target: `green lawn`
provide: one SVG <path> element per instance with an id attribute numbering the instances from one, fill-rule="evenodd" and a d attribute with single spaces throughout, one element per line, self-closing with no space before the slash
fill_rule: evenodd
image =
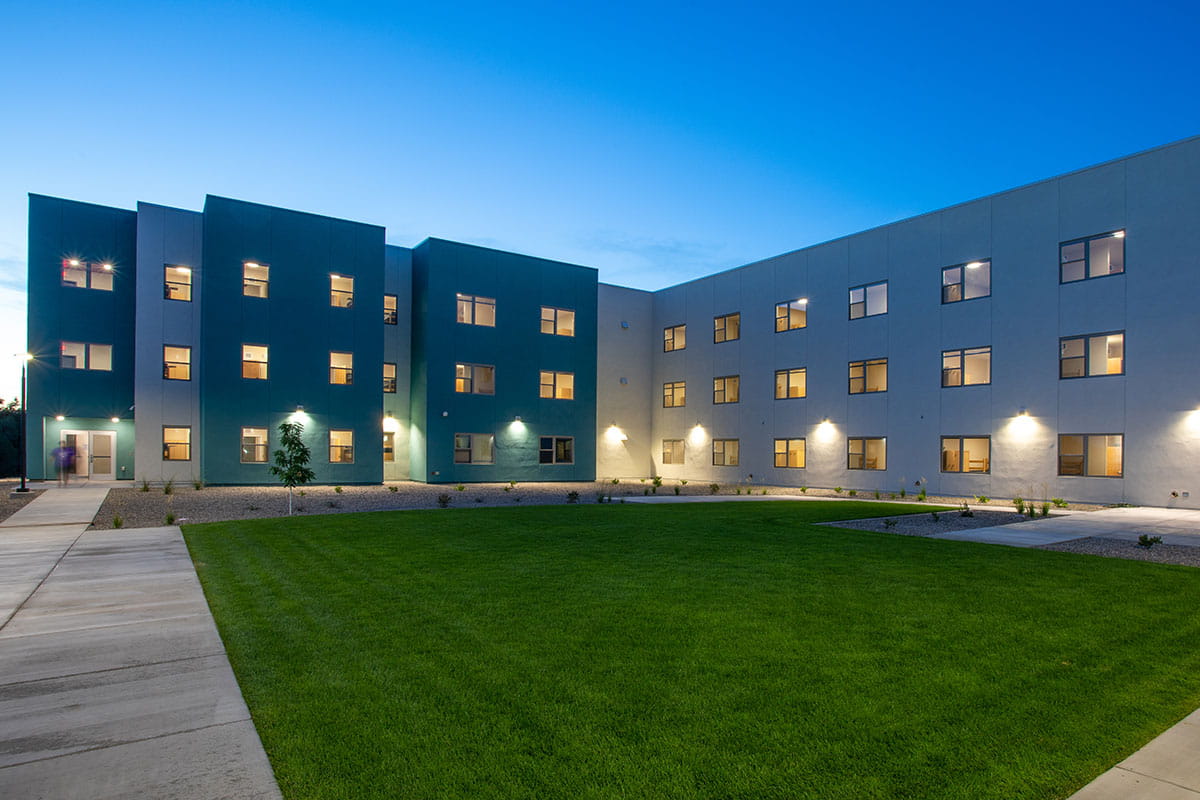
<path id="1" fill-rule="evenodd" d="M 395 512 L 220 523 L 185 527 L 187 541 L 245 696 L 286 797 L 541 798 L 1063 798 L 1200 704 L 1200 569 L 817 527 L 811 522 L 911 512 L 914 507 L 845 502 L 762 502 L 657 506 L 601 505 Z"/>

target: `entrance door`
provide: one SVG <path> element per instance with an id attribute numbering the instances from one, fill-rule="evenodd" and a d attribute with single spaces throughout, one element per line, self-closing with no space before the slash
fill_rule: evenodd
<path id="1" fill-rule="evenodd" d="M 97 480 L 114 480 L 115 444 L 115 431 L 93 431 L 88 434 L 89 444 L 87 458 L 90 478 Z"/>
<path id="2" fill-rule="evenodd" d="M 74 453 L 73 467 L 70 471 L 71 476 L 78 478 L 87 478 L 89 474 L 89 455 L 90 451 L 89 442 L 89 434 L 85 431 L 64 431 L 63 440 L 68 448 L 72 449 Z"/>

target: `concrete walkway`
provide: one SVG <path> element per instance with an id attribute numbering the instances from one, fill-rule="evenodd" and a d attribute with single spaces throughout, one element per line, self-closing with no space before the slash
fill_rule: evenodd
<path id="1" fill-rule="evenodd" d="M 1076 513 L 1019 523 L 980 528 L 936 535 L 936 538 L 1002 544 L 1020 547 L 1032 547 L 1088 537 L 1109 538 L 1136 541 L 1141 534 L 1160 535 L 1164 544 L 1200 547 L 1200 510 L 1140 508 L 1113 508 L 1084 513 Z"/>
<path id="2" fill-rule="evenodd" d="M 277 798 L 281 796 L 216 630 L 178 527 L 84 532 L 108 490 L 82 488 L 50 489 L 0 526 L 0 798 Z"/>

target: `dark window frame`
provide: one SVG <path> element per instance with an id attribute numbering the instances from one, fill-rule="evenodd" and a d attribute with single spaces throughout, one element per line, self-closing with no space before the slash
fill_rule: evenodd
<path id="1" fill-rule="evenodd" d="M 1124 465 L 1126 448 L 1124 433 L 1110 432 L 1112 433 L 1059 433 L 1057 440 L 1057 476 L 1062 477 L 1117 479 L 1124 479 Z M 1116 475 L 1096 475 L 1088 474 L 1088 440 L 1093 437 L 1119 437 L 1121 446 L 1121 466 L 1120 473 Z M 1082 437 L 1082 454 L 1080 455 L 1079 472 L 1064 472 L 1063 467 L 1063 441 L 1064 437 Z"/>
<path id="2" fill-rule="evenodd" d="M 398 295 L 394 294 L 384 294 L 384 324 L 389 325 L 398 325 Z M 390 298 L 393 307 L 388 309 L 388 302 Z"/>
<path id="3" fill-rule="evenodd" d="M 807 395 L 807 367 L 796 367 L 775 370 L 775 381 L 774 400 L 785 400 L 806 399 Z M 803 392 L 798 395 L 791 395 L 793 373 L 801 373 L 803 377 Z M 784 395 L 779 395 L 780 385 L 779 380 L 781 376 L 787 376 L 784 385 Z"/>
<path id="4" fill-rule="evenodd" d="M 168 264 L 164 263 L 163 267 L 164 283 L 164 299 L 179 302 L 193 302 L 194 270 L 186 265 L 172 264 Z M 173 281 L 168 278 L 168 270 L 185 270 L 189 280 L 185 283 L 177 281 Z M 173 296 L 173 287 L 182 287 L 186 288 L 187 297 L 179 297 Z"/>
<path id="5" fill-rule="evenodd" d="M 725 343 L 740 340 L 740 312 L 731 312 L 725 314 L 714 316 L 714 323 L 713 340 L 714 344 L 719 343 Z M 736 324 L 736 335 L 729 337 L 729 320 L 734 320 Z"/>
<path id="6" fill-rule="evenodd" d="M 191 461 L 192 425 L 171 425 L 163 424 L 161 427 L 161 440 L 163 451 L 163 461 Z M 166 432 L 168 429 L 173 430 L 186 430 L 188 433 L 186 443 L 168 443 L 166 440 Z M 185 457 L 171 457 L 171 448 L 174 447 L 181 447 L 185 448 Z"/>
<path id="7" fill-rule="evenodd" d="M 1127 237 L 1127 229 L 1117 229 L 1107 232 L 1060 242 L 1059 275 L 1059 283 L 1062 285 L 1122 275 L 1126 274 L 1126 250 L 1125 241 Z M 1117 272 L 1111 272 L 1101 275 L 1091 275 L 1091 247 L 1093 242 L 1112 238 L 1121 239 L 1121 270 Z M 1084 254 L 1082 259 L 1074 259 L 1070 261 L 1063 261 L 1063 249 L 1078 244 L 1084 244 Z M 1064 269 L 1067 264 L 1075 264 L 1082 261 L 1083 277 L 1068 280 L 1064 280 Z"/>
<path id="8" fill-rule="evenodd" d="M 191 361 L 192 347 L 189 345 L 180 345 L 163 343 L 163 379 L 166 380 L 186 382 L 191 381 Z M 188 355 L 188 361 L 184 362 L 172 361 L 168 361 L 166 355 L 166 349 L 168 347 L 186 350 Z M 177 367 L 180 366 L 186 367 L 187 377 L 172 377 L 170 373 L 172 367 Z"/>
<path id="9" fill-rule="evenodd" d="M 859 437 L 847 437 L 847 469 L 858 471 L 887 471 L 887 437 L 857 436 Z M 882 466 L 870 467 L 866 466 L 867 442 L 878 441 L 883 442 L 884 454 Z M 861 466 L 853 466 L 852 458 L 856 455 L 861 459 Z M 856 454 L 851 450 L 856 441 L 861 447 L 861 452 Z"/>
<path id="10" fill-rule="evenodd" d="M 684 465 L 686 462 L 686 446 L 685 439 L 663 439 L 661 442 L 661 460 L 663 465 Z M 668 460 L 668 442 L 672 445 L 671 450 L 673 456 L 677 448 L 679 460 Z"/>
<path id="11" fill-rule="evenodd" d="M 940 437 L 939 444 L 939 469 L 942 474 L 990 474 L 992 442 L 990 433 L 986 435 L 961 435 L 957 436 L 945 435 Z M 963 466 L 970 466 L 964 456 L 964 446 L 963 442 L 968 439 L 985 439 L 988 444 L 986 469 L 978 470 L 964 469 Z M 945 442 L 949 440 L 958 440 L 958 458 L 960 469 L 956 470 L 946 470 L 944 461 Z"/>
<path id="12" fill-rule="evenodd" d="M 789 438 L 775 438 L 773 444 L 773 463 L 775 468 L 790 469 L 806 469 L 807 463 L 807 452 L 806 437 L 793 437 Z M 787 461 L 789 460 L 791 444 L 795 442 L 801 443 L 802 461 L 805 462 L 798 466 L 791 466 Z M 780 449 L 781 442 L 784 446 L 782 453 Z M 784 463 L 779 463 L 782 455 Z"/>
<path id="13" fill-rule="evenodd" d="M 888 392 L 888 388 L 872 390 L 867 390 L 867 379 L 868 371 L 871 366 L 883 365 L 885 376 L 885 386 L 890 387 L 890 377 L 888 373 L 888 357 L 867 359 L 848 362 L 848 394 L 852 395 L 869 394 L 880 394 Z M 862 369 L 862 375 L 857 378 L 853 374 L 856 366 Z M 858 391 L 854 390 L 855 380 L 862 381 L 862 388 Z"/>
<path id="14" fill-rule="evenodd" d="M 270 426 L 240 426 L 239 438 L 240 458 L 239 463 L 246 464 L 268 464 Z M 262 431 L 265 433 L 264 442 L 260 444 L 248 445 L 246 441 L 246 430 Z M 253 448 L 255 455 L 259 454 L 257 449 L 261 448 L 261 458 L 246 459 L 247 448 Z"/>
<path id="15" fill-rule="evenodd" d="M 1126 375 L 1126 329 L 1062 337 L 1059 340 L 1059 380 L 1075 380 L 1095 378 L 1117 377 Z M 1090 344 L 1092 339 L 1111 336 L 1121 334 L 1122 342 L 1121 371 L 1116 373 L 1105 372 L 1094 374 L 1090 374 L 1091 358 L 1091 349 Z M 1063 353 L 1064 344 L 1071 341 L 1083 341 L 1083 356 L 1064 357 Z M 1063 365 L 1065 361 L 1074 361 L 1082 358 L 1083 364 L 1083 375 L 1064 375 Z"/>
<path id="16" fill-rule="evenodd" d="M 868 308 L 869 289 L 882 285 L 885 289 L 885 298 L 888 294 L 887 290 L 888 280 L 883 280 L 855 286 L 849 288 L 848 293 L 849 302 L 848 319 L 852 321 L 854 320 L 886 315 L 889 310 L 871 312 Z M 854 302 L 854 291 L 862 290 L 863 300 Z M 862 313 L 855 315 L 855 306 L 862 306 Z M 885 306 L 890 307 L 890 302 L 885 299 Z"/>
<path id="17" fill-rule="evenodd" d="M 941 388 L 963 388 L 992 385 L 992 370 L 991 366 L 992 356 L 992 345 L 959 348 L 942 351 Z M 965 363 L 968 353 L 976 355 L 984 351 L 988 353 L 988 378 L 987 382 L 965 383 L 966 369 Z M 958 367 L 946 367 L 945 360 L 947 356 L 953 356 L 957 354 L 959 361 Z M 947 383 L 948 374 L 953 373 L 956 369 L 959 374 L 959 383 Z"/>
<path id="18" fill-rule="evenodd" d="M 663 352 L 674 352 L 686 349 L 686 323 L 682 323 L 676 325 L 664 327 Z M 678 334 L 683 334 L 677 337 L 683 340 L 683 344 L 676 346 L 675 342 Z"/>
<path id="19" fill-rule="evenodd" d="M 740 439 L 736 438 L 714 438 L 711 445 L 712 461 L 712 466 L 733 467 L 740 466 Z M 733 461 L 729 462 L 729 443 L 733 443 Z M 717 459 L 718 444 L 721 445 L 721 460 L 719 463 Z"/>
<path id="20" fill-rule="evenodd" d="M 807 298 L 798 298 L 794 300 L 777 302 L 775 306 L 775 333 L 783 333 L 795 330 L 801 330 L 807 328 Z M 791 313 L 794 309 L 803 313 L 803 324 L 795 326 L 791 325 L 792 318 Z"/>
<path id="21" fill-rule="evenodd" d="M 549 435 L 539 437 L 539 465 L 575 465 L 575 436 L 568 436 Z M 560 446 L 564 442 L 569 442 L 569 459 L 559 460 Z M 545 446 L 548 440 L 552 443 L 550 447 Z"/>
<path id="22" fill-rule="evenodd" d="M 396 362 L 383 362 L 383 393 L 397 393 L 398 366 Z M 392 369 L 392 376 L 387 376 L 387 369 L 390 365 Z"/>
<path id="23" fill-rule="evenodd" d="M 327 435 L 328 452 L 327 450 L 328 459 L 330 464 L 342 465 L 355 464 L 355 433 L 354 429 L 337 429 L 329 428 Z M 333 433 L 350 433 L 350 445 L 333 445 Z M 335 461 L 333 457 L 336 448 L 342 457 Z M 348 452 L 349 458 L 344 457 Z"/>
<path id="24" fill-rule="evenodd" d="M 663 408 L 679 408 L 686 407 L 686 381 L 669 381 L 663 383 Z M 672 401 L 669 405 L 668 398 Z M 677 398 L 680 402 L 674 402 Z"/>
<path id="25" fill-rule="evenodd" d="M 991 278 L 990 273 L 992 261 L 990 257 L 982 259 L 976 259 L 959 264 L 943 267 L 941 271 L 942 278 L 941 301 L 943 305 L 958 303 L 989 298 L 991 294 Z M 978 265 L 975 269 L 986 268 L 988 276 L 988 290 L 986 294 L 978 295 L 971 297 L 966 297 L 966 279 L 972 264 Z M 946 284 L 947 273 L 953 270 L 959 270 L 957 282 Z M 958 297 L 949 299 L 947 294 L 952 294 L 951 289 L 958 287 Z"/>
<path id="26" fill-rule="evenodd" d="M 242 296 L 251 298 L 265 300 L 270 298 L 270 264 L 252 260 L 243 261 L 243 289 Z M 261 268 L 266 271 L 267 278 L 252 278 L 247 275 L 247 269 Z M 262 287 L 263 294 L 253 294 L 246 292 L 251 286 Z"/>
<path id="27" fill-rule="evenodd" d="M 714 376 L 713 393 L 713 405 L 736 404 L 740 402 L 740 375 Z M 729 380 L 733 380 L 734 394 L 734 400 L 727 399 L 730 393 L 729 391 Z M 717 384 L 718 380 L 722 383 L 719 390 Z M 718 400 L 718 393 L 725 399 Z"/>

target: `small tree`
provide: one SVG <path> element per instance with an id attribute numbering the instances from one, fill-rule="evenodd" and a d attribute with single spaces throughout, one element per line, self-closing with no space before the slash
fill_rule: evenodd
<path id="1" fill-rule="evenodd" d="M 274 465 L 270 467 L 270 472 L 279 478 L 289 491 L 288 500 L 288 516 L 293 515 L 293 491 L 296 486 L 306 484 L 315 478 L 315 472 L 307 466 L 311 457 L 310 448 L 303 442 L 302 435 L 304 428 L 301 423 L 285 421 L 278 426 L 281 437 L 281 448 L 274 453 Z"/>

